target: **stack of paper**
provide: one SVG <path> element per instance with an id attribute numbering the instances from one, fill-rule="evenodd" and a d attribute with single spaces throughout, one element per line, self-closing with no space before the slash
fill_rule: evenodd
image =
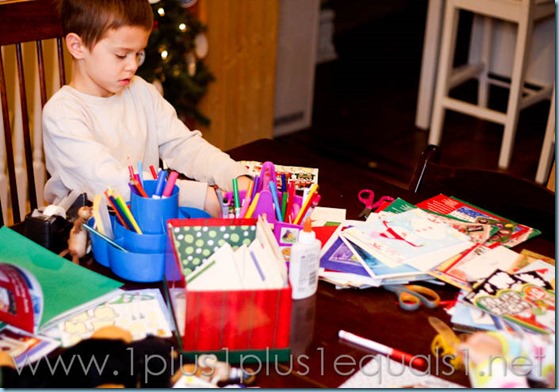
<path id="1" fill-rule="evenodd" d="M 186 276 L 188 290 L 203 291 L 216 291 L 274 289 L 287 287 L 288 283 L 287 267 L 278 244 L 265 217 L 260 216 L 255 225 L 229 226 L 181 226 L 173 229 L 172 234 L 175 247 L 180 254 L 179 258 L 184 265 L 182 271 L 187 271 Z M 202 261 L 193 268 L 192 254 L 199 254 Z M 196 238 L 197 248 L 193 248 L 190 243 L 185 245 L 191 238 Z M 245 240 L 241 240 L 241 235 L 232 235 L 231 230 L 242 231 Z"/>
<path id="2" fill-rule="evenodd" d="M 471 290 L 472 283 L 485 278 L 498 269 L 513 272 L 535 260 L 508 249 L 513 245 L 539 234 L 538 230 L 508 220 L 455 198 L 440 195 L 415 205 L 398 198 L 379 211 L 370 215 L 366 221 L 346 220 L 337 229 L 323 247 L 321 255 L 321 278 L 342 287 L 367 287 L 421 280 L 438 279 L 465 290 Z"/>

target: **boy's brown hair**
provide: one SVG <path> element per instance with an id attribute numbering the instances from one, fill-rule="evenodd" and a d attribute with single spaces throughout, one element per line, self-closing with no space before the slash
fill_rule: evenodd
<path id="1" fill-rule="evenodd" d="M 135 26 L 142 27 L 149 31 L 153 25 L 153 13 L 148 0 L 59 0 L 59 10 L 62 22 L 63 32 L 65 36 L 70 33 L 74 33 L 80 36 L 84 44 L 90 49 L 102 38 L 108 30 L 115 29 L 124 26 Z"/>

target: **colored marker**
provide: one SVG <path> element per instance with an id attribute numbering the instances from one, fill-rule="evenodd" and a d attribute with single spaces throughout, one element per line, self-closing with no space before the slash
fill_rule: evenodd
<path id="1" fill-rule="evenodd" d="M 153 165 L 150 165 L 149 168 L 151 173 L 154 180 L 158 179 L 158 175 Z"/>
<path id="2" fill-rule="evenodd" d="M 287 203 L 286 210 L 284 216 L 284 221 L 287 222 L 291 223 L 292 218 L 291 218 L 293 211 L 293 207 L 295 196 L 295 182 L 291 182 L 288 184 L 287 199 Z"/>
<path id="3" fill-rule="evenodd" d="M 129 165 L 128 167 L 130 175 L 130 180 L 132 180 L 136 178 L 135 176 L 134 169 L 132 165 Z"/>
<path id="4" fill-rule="evenodd" d="M 138 168 L 138 180 L 141 186 L 143 187 L 144 180 L 143 177 L 143 166 L 142 162 L 138 162 L 137 166 Z"/>
<path id="5" fill-rule="evenodd" d="M 260 191 L 259 186 L 260 188 L 260 176 L 256 175 L 253 180 L 254 186 L 253 184 L 251 199 L 254 199 L 255 195 Z"/>
<path id="6" fill-rule="evenodd" d="M 154 193 L 152 197 L 155 198 L 161 198 L 164 188 L 165 184 L 165 180 L 167 176 L 167 171 L 163 170 L 160 170 L 157 180 Z"/>
<path id="7" fill-rule="evenodd" d="M 275 182 L 270 181 L 268 184 L 269 187 L 271 192 L 274 205 L 277 217 L 278 222 L 282 222 L 283 218 L 281 210 L 281 206 L 279 202 L 277 191 L 277 188 Z"/>
<path id="8" fill-rule="evenodd" d="M 168 197 L 172 194 L 174 187 L 176 181 L 178 177 L 178 172 L 175 171 L 171 171 L 165 187 L 162 194 L 162 197 Z"/>
<path id="9" fill-rule="evenodd" d="M 145 197 L 147 198 L 148 196 L 144 189 L 141 185 L 137 180 L 131 180 L 130 183 L 131 187 L 133 187 L 137 192 L 140 196 Z"/>
<path id="10" fill-rule="evenodd" d="M 350 342 L 385 355 L 405 365 L 413 366 L 418 369 L 422 369 L 425 367 L 426 363 L 424 359 L 387 346 L 342 330 L 340 330 L 338 334 L 339 338 Z"/>
<path id="11" fill-rule="evenodd" d="M 238 182 L 237 178 L 233 178 L 232 183 L 233 187 L 233 191 L 235 210 L 235 217 L 239 217 L 241 206 L 240 197 L 238 187 Z"/>

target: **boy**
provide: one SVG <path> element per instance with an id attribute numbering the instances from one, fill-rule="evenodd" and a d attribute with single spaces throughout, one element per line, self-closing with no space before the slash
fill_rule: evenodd
<path id="1" fill-rule="evenodd" d="M 70 84 L 63 87 L 47 102 L 43 110 L 44 144 L 47 170 L 52 177 L 45 184 L 45 200 L 55 204 L 71 190 L 86 192 L 90 200 L 110 186 L 118 190 L 125 199 L 129 198 L 129 166 L 137 167 L 139 161 L 146 170 L 151 165 L 157 168 L 161 158 L 171 168 L 197 181 L 177 180 L 180 191 L 179 204 L 204 209 L 214 216 L 220 216 L 220 205 L 214 190 L 208 183 L 230 191 L 233 178 L 238 178 L 239 189 L 247 189 L 251 181 L 244 166 L 234 161 L 226 154 L 203 139 L 199 131 L 190 131 L 178 118 L 174 109 L 152 85 L 135 75 L 152 29 L 153 15 L 148 0 L 60 0 L 60 11 L 67 48 L 73 59 L 74 71 Z M 143 178 L 151 178 L 147 170 Z"/>

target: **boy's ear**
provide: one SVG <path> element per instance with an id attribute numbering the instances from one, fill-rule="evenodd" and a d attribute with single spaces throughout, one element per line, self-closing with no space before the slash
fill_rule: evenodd
<path id="1" fill-rule="evenodd" d="M 84 46 L 80 36 L 74 33 L 68 33 L 65 38 L 67 49 L 73 58 L 79 59 L 83 57 Z"/>

